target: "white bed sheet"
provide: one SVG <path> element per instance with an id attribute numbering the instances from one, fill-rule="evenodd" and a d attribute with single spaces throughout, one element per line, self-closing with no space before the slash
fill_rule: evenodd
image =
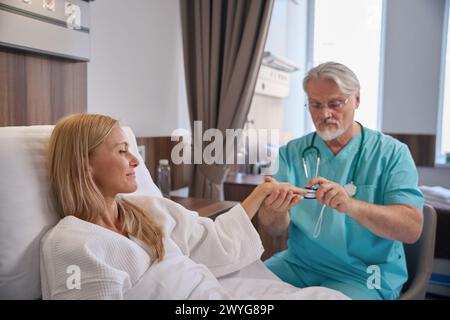
<path id="1" fill-rule="evenodd" d="M 238 299 L 246 299 L 251 300 L 253 299 L 264 300 L 349 300 L 349 297 L 335 290 L 322 287 L 310 287 L 301 289 L 293 286 L 281 280 L 266 267 L 262 261 L 258 260 L 246 267 L 234 273 L 219 278 L 219 281 L 224 288 Z"/>

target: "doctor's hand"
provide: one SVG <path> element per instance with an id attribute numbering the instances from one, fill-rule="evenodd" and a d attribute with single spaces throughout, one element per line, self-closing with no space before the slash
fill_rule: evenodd
<path id="1" fill-rule="evenodd" d="M 318 183 L 319 187 L 316 192 L 316 198 L 318 202 L 325 205 L 330 208 L 335 209 L 342 213 L 346 213 L 350 211 L 354 202 L 354 199 L 350 197 L 343 187 L 339 184 L 321 177 L 318 177 L 309 181 L 306 187 L 310 188 Z"/>
<path id="2" fill-rule="evenodd" d="M 288 183 L 280 183 L 270 177 L 265 177 L 265 183 L 264 183 L 270 192 L 266 198 L 265 198 L 258 215 L 260 223 L 264 226 L 270 226 L 275 228 L 273 229 L 284 229 L 289 222 L 288 210 L 298 204 L 303 198 L 307 191 L 304 189 L 296 187 Z M 279 226 L 281 223 L 282 227 Z"/>

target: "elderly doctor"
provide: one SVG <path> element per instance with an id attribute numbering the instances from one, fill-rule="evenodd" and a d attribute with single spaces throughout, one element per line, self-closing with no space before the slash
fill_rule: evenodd
<path id="1" fill-rule="evenodd" d="M 279 169 L 273 179 L 312 189 L 300 204 L 288 210 L 289 198 L 282 192 L 267 198 L 259 212 L 261 223 L 266 226 L 272 234 L 282 233 L 289 228 L 288 249 L 275 255 L 266 261 L 266 265 L 282 279 L 298 287 L 322 286 L 338 290 L 355 299 L 395 299 L 399 297 L 403 285 L 408 278 L 403 243 L 414 243 L 420 236 L 423 223 L 422 211 L 423 197 L 417 186 L 417 174 L 415 166 L 407 146 L 394 139 L 379 132 L 368 129 L 354 120 L 354 114 L 360 103 L 360 86 L 356 75 L 347 67 L 338 63 L 328 62 L 311 69 L 304 79 L 303 86 L 308 98 L 308 106 L 316 131 L 290 142 L 279 150 Z"/>

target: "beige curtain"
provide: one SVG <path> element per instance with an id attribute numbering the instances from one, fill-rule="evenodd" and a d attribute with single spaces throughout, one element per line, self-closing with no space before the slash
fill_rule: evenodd
<path id="1" fill-rule="evenodd" d="M 274 0 L 180 0 L 187 95 L 191 125 L 195 121 L 202 121 L 203 131 L 212 128 L 220 128 L 225 138 L 225 129 L 234 129 L 243 128 L 250 106 L 268 32 Z M 227 165 L 216 164 L 212 165 L 199 164 L 194 166 L 193 178 L 190 188 L 190 196 L 223 200 L 223 182 L 229 169 Z"/>

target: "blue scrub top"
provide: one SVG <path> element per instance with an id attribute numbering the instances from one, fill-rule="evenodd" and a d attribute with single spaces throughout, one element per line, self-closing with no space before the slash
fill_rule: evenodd
<path id="1" fill-rule="evenodd" d="M 372 273 L 368 267 L 374 265 L 379 267 L 381 272 L 381 288 L 378 293 L 385 299 L 396 299 L 408 277 L 405 256 L 402 242 L 384 239 L 376 235 L 345 214 L 329 208 L 325 208 L 321 231 L 317 239 L 312 237 L 322 205 L 315 200 L 304 199 L 296 206 L 290 210 L 291 222 L 289 228 L 288 248 L 284 255 L 287 260 L 299 266 L 318 273 L 326 277 L 340 281 L 355 281 L 365 286 L 369 277 Z M 415 164 L 406 145 L 380 132 L 365 128 L 365 137 L 360 160 L 357 166 L 354 183 L 357 187 L 356 199 L 380 205 L 399 204 L 408 204 L 423 209 L 423 196 L 417 186 L 418 179 Z M 356 157 L 361 141 L 361 133 L 352 138 L 338 154 L 334 155 L 322 139 L 317 134 L 314 145 L 320 150 L 321 160 L 318 175 L 342 185 L 350 183 L 356 166 Z M 276 180 L 290 183 L 299 187 L 305 187 L 308 181 L 303 170 L 302 153 L 311 143 L 313 133 L 294 140 L 280 149 L 278 162 L 279 166 L 278 171 L 274 176 Z M 317 158 L 316 152 L 312 151 L 305 155 L 308 166 L 308 175 L 314 174 Z"/>

